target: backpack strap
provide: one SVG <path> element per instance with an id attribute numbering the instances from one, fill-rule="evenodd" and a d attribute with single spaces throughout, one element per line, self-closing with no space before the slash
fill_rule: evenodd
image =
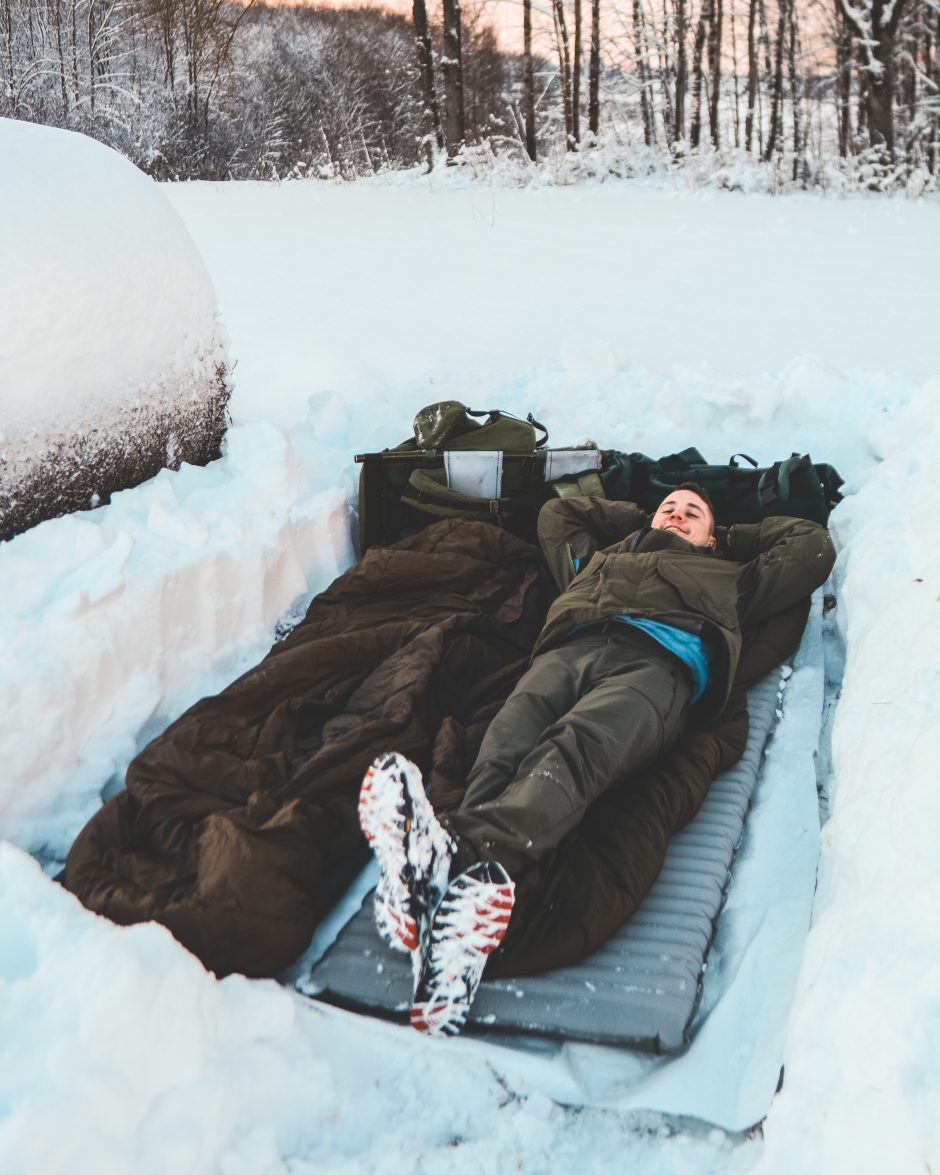
<path id="1" fill-rule="evenodd" d="M 502 419 L 518 421 L 522 419 L 504 410 L 475 410 L 467 409 L 467 415 L 473 417 L 487 417 L 482 426 L 497 424 Z M 531 411 L 525 418 L 525 423 L 530 424 L 535 432 L 541 432 L 541 437 L 534 438 L 533 447 L 537 449 L 544 447 L 547 443 L 549 434 L 547 428 L 535 419 Z"/>
<path id="2" fill-rule="evenodd" d="M 445 469 L 414 469 L 402 493 L 402 501 L 423 514 L 436 518 L 464 518 L 499 522 L 513 513 L 513 501 L 507 498 L 487 498 L 471 496 L 452 489 L 446 483 Z"/>

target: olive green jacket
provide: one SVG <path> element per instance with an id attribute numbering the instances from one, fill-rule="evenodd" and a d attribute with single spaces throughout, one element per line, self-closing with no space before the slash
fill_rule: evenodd
<path id="1" fill-rule="evenodd" d="M 560 593 L 552 605 L 534 650 L 535 656 L 561 641 L 576 626 L 624 615 L 653 619 L 700 635 L 713 651 L 709 685 L 693 711 L 701 722 L 719 713 L 727 701 L 741 652 L 741 628 L 753 628 L 805 598 L 826 580 L 834 563 L 834 549 L 826 528 L 808 520 L 778 517 L 732 527 L 722 535 L 722 554 L 693 546 L 675 533 L 650 529 L 647 515 L 633 504 L 597 498 L 566 497 L 548 502 L 539 514 L 539 539 Z"/>

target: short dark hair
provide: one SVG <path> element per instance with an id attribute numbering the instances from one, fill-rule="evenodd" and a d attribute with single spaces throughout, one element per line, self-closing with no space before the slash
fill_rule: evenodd
<path id="1" fill-rule="evenodd" d="M 707 506 L 711 515 L 712 523 L 712 533 L 714 533 L 716 524 L 715 511 L 714 505 L 708 491 L 699 483 L 692 481 L 685 481 L 674 487 L 672 487 L 664 497 L 663 500 L 672 493 L 678 490 L 685 490 L 693 493 L 702 499 Z"/>

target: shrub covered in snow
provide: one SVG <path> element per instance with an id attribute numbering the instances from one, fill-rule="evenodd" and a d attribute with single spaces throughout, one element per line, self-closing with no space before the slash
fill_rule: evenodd
<path id="1" fill-rule="evenodd" d="M 115 490 L 140 483 L 165 466 L 176 469 L 183 460 L 201 465 L 217 456 L 226 421 L 226 359 L 211 281 L 188 231 L 158 187 L 117 153 L 81 135 L 0 118 L 0 203 L 4 240 L 0 290 L 0 540 L 49 517 L 104 502 Z"/>

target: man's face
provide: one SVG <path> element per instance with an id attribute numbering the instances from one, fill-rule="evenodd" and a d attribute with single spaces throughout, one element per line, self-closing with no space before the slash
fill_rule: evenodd
<path id="1" fill-rule="evenodd" d="M 651 525 L 654 529 L 673 531 L 695 546 L 714 548 L 716 541 L 713 534 L 713 518 L 709 508 L 702 498 L 693 491 L 680 489 L 669 494 L 660 505 L 652 518 Z"/>

